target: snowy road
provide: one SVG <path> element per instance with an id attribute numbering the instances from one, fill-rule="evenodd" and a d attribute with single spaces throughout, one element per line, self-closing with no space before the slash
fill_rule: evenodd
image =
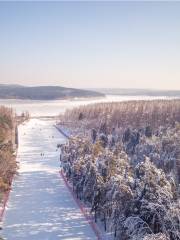
<path id="1" fill-rule="evenodd" d="M 19 176 L 15 177 L 7 208 L 5 213 L 4 220 L 3 229 L 0 233 L 4 239 L 13 240 L 54 240 L 58 239 L 71 240 L 95 240 L 96 237 L 90 226 L 86 221 L 73 199 L 59 174 L 59 152 L 55 150 L 57 143 L 61 143 L 65 140 L 61 134 L 53 127 L 52 122 L 34 119 L 19 128 L 19 143 L 18 160 L 20 163 Z"/>

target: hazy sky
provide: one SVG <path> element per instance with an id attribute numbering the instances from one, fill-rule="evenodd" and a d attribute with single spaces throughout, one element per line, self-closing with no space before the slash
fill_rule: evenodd
<path id="1" fill-rule="evenodd" d="M 73 87 L 102 87 L 137 88 L 180 89 L 180 2 L 64 2 L 0 2 L 0 83 L 20 84 L 29 85 L 57 85 Z"/>

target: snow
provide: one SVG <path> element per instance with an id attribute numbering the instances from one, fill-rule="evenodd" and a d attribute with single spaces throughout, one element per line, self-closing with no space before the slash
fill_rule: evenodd
<path id="1" fill-rule="evenodd" d="M 97 239 L 92 229 L 81 212 L 67 188 L 63 180 L 59 174 L 59 150 L 56 148 L 57 144 L 65 142 L 65 138 L 53 127 L 53 123 L 50 121 L 45 121 L 38 119 L 33 119 L 19 127 L 19 144 L 18 157 L 17 159 L 20 163 L 19 175 L 15 177 L 13 184 L 4 218 L 3 229 L 1 234 L 4 239 L 13 240 L 54 240 L 59 239 L 72 240 L 88 240 Z"/>

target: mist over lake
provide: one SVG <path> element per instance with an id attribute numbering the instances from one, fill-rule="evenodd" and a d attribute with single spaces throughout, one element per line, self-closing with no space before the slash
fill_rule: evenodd
<path id="1" fill-rule="evenodd" d="M 71 100 L 48 100 L 50 101 L 42 100 L 30 100 L 8 99 L 0 99 L 0 105 L 2 105 L 13 108 L 13 109 L 17 114 L 21 114 L 24 110 L 29 112 L 31 116 L 55 116 L 66 111 L 68 109 L 82 105 L 93 104 L 91 103 L 110 102 L 126 101 L 137 100 L 144 100 L 165 99 L 172 99 L 175 97 L 159 96 L 130 96 L 110 95 L 105 96 L 107 97 L 98 98 L 94 98 L 78 99 L 78 98 Z"/>

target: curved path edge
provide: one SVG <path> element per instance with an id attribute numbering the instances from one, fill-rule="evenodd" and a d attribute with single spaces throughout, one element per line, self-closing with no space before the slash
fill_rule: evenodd
<path id="1" fill-rule="evenodd" d="M 97 225 L 93 220 L 93 218 L 92 214 L 88 211 L 84 205 L 76 196 L 72 188 L 72 187 L 65 176 L 65 175 L 62 169 L 59 171 L 60 175 L 64 181 L 65 184 L 72 196 L 74 200 L 78 206 L 81 211 L 81 212 L 91 227 L 97 238 L 97 240 L 102 240 L 104 239 L 100 230 Z"/>

